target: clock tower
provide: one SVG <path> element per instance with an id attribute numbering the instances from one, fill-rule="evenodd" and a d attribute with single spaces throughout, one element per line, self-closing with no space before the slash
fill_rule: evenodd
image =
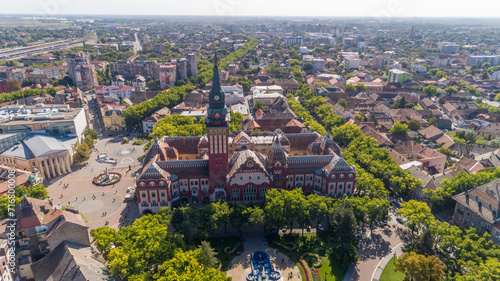
<path id="1" fill-rule="evenodd" d="M 227 177 L 229 164 L 228 153 L 228 142 L 229 124 L 227 118 L 227 109 L 225 103 L 225 94 L 221 87 L 220 82 L 218 68 L 217 53 L 215 56 L 213 74 L 212 88 L 209 94 L 209 102 L 208 113 L 206 119 L 206 128 L 209 145 L 209 182 L 210 194 L 213 194 L 212 201 L 216 201 L 220 199 L 227 199 L 226 187 L 227 183 Z"/>

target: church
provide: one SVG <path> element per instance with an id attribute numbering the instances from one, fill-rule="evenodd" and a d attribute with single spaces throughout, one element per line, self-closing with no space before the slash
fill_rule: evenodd
<path id="1" fill-rule="evenodd" d="M 343 159 L 339 147 L 330 137 L 310 132 L 306 129 L 299 133 L 284 133 L 279 129 L 272 133 L 257 133 L 249 131 L 229 132 L 229 115 L 225 103 L 225 95 L 220 83 L 217 59 L 215 59 L 212 88 L 209 94 L 209 105 L 206 120 L 206 135 L 198 137 L 163 137 L 154 141 L 145 155 L 143 168 L 136 178 L 136 192 L 140 213 L 155 213 L 162 207 L 170 208 L 187 205 L 208 204 L 222 199 L 227 201 L 245 203 L 262 201 L 269 189 L 289 190 L 299 188 L 307 195 L 314 193 L 331 197 L 344 197 L 355 193 L 356 170 Z"/>

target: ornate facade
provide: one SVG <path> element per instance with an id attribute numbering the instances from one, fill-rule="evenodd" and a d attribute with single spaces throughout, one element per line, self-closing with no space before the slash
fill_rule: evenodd
<path id="1" fill-rule="evenodd" d="M 284 134 L 279 130 L 273 134 L 255 134 L 243 131 L 230 134 L 228 113 L 225 104 L 225 96 L 219 81 L 217 62 L 215 62 L 213 84 L 209 98 L 209 106 L 206 124 L 207 135 L 200 137 L 163 138 L 155 140 L 146 154 L 142 171 L 138 174 L 136 182 L 138 203 L 141 213 L 158 211 L 160 207 L 174 207 L 189 204 L 206 204 L 222 199 L 234 202 L 250 203 L 263 200 L 267 191 L 272 188 L 289 190 L 299 188 L 306 194 L 318 193 L 325 196 L 340 197 L 353 194 L 355 189 L 356 175 L 355 167 L 347 164 L 338 147 L 329 136 L 322 136 L 316 133 Z"/>

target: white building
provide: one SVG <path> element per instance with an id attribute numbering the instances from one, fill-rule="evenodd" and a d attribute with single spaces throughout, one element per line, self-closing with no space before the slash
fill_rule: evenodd
<path id="1" fill-rule="evenodd" d="M 320 71 L 324 71 L 325 64 L 325 60 L 320 58 L 315 58 L 311 56 L 304 56 L 303 61 L 305 63 L 310 62 L 313 66 L 313 72 Z"/>
<path id="2" fill-rule="evenodd" d="M 411 71 L 414 71 L 418 73 L 426 73 L 427 71 L 427 67 L 417 64 L 412 64 L 410 68 Z"/>
<path id="3" fill-rule="evenodd" d="M 128 98 L 130 99 L 132 95 L 132 92 L 135 91 L 135 88 L 131 86 L 109 86 L 108 89 L 109 93 L 111 96 L 115 96 L 119 99 Z"/>
<path id="4" fill-rule="evenodd" d="M 500 65 L 500 55 L 494 56 L 488 56 L 484 55 L 486 56 L 468 56 L 467 59 L 466 64 L 469 65 L 481 65 L 485 63 L 490 63 L 492 67 L 493 66 Z"/>
<path id="5" fill-rule="evenodd" d="M 438 44 L 438 49 L 439 49 L 441 53 L 455 53 L 459 52 L 460 48 L 461 47 L 457 44 L 448 42 L 441 42 L 439 43 Z"/>
<path id="6" fill-rule="evenodd" d="M 434 67 L 451 66 L 453 62 L 454 61 L 452 56 L 448 55 L 438 55 L 435 57 L 434 66 Z"/>
<path id="7" fill-rule="evenodd" d="M 343 62 L 344 67 L 348 69 L 359 69 L 360 63 L 360 59 L 356 57 L 346 57 Z"/>
<path id="8" fill-rule="evenodd" d="M 308 52 L 308 48 L 305 46 L 301 46 L 299 49 L 300 53 L 303 54 L 307 54 Z"/>
<path id="9" fill-rule="evenodd" d="M 493 72 L 491 76 L 491 79 L 494 80 L 500 80 L 500 71 L 495 71 L 497 72 Z"/>

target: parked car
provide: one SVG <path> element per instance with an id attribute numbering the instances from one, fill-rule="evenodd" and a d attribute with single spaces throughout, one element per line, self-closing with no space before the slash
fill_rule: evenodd
<path id="1" fill-rule="evenodd" d="M 125 200 L 128 201 L 133 201 L 135 198 L 135 194 L 128 194 L 125 196 Z"/>
<path id="2" fill-rule="evenodd" d="M 129 186 L 127 189 L 127 193 L 134 193 L 135 191 L 135 190 L 134 186 Z"/>
<path id="3" fill-rule="evenodd" d="M 324 231 L 325 230 L 323 226 L 321 225 L 323 224 L 318 224 L 317 229 L 320 231 Z"/>

